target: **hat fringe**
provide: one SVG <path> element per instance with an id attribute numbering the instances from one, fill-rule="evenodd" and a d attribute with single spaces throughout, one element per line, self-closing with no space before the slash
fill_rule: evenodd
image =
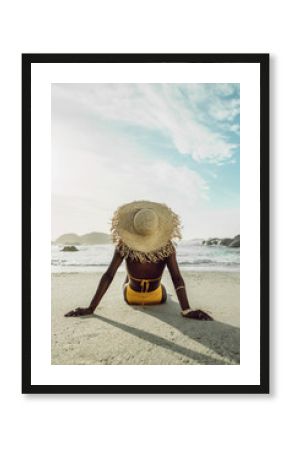
<path id="1" fill-rule="evenodd" d="M 119 252 L 123 257 L 143 263 L 144 262 L 156 262 L 164 259 L 171 255 L 175 250 L 176 242 L 174 242 L 174 239 L 181 239 L 181 225 L 179 216 L 172 211 L 168 208 L 170 210 L 172 218 L 172 230 L 171 235 L 167 243 L 159 249 L 147 252 L 139 251 L 131 248 L 122 241 L 121 237 L 118 232 L 119 226 L 119 218 L 118 209 L 114 214 L 111 223 L 111 230 L 113 243 L 115 243 L 116 247 Z"/>
<path id="2" fill-rule="evenodd" d="M 175 250 L 175 246 L 173 242 L 169 241 L 166 245 L 159 249 L 154 251 L 147 252 L 143 252 L 136 250 L 130 249 L 125 243 L 121 242 L 116 246 L 118 251 L 123 257 L 143 263 L 148 262 L 157 262 L 166 258 L 172 254 Z"/>

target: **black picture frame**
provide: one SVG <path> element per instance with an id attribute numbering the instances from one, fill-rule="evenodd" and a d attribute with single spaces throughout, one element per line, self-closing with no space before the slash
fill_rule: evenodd
<path id="1" fill-rule="evenodd" d="M 177 394 L 265 394 L 269 393 L 269 223 L 269 62 L 270 58 L 269 54 L 246 53 L 202 54 L 152 54 L 38 54 L 22 54 L 22 393 L 43 394 Z M 31 67 L 32 63 L 79 63 L 138 63 L 142 64 L 151 63 L 244 63 L 250 64 L 255 63 L 260 65 L 260 245 L 260 372 L 260 384 L 254 385 L 118 385 L 32 385 L 31 380 Z"/>

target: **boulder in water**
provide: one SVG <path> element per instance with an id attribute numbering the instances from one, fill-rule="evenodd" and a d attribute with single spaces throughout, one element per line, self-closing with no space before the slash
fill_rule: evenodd
<path id="1" fill-rule="evenodd" d="M 64 248 L 60 251 L 66 251 L 70 252 L 79 251 L 79 249 L 72 245 L 73 246 L 64 246 Z"/>
<path id="2" fill-rule="evenodd" d="M 225 246 L 229 246 L 229 244 L 234 240 L 231 238 L 223 238 L 222 240 L 221 238 L 220 245 Z"/>
<path id="3" fill-rule="evenodd" d="M 202 243 L 202 245 L 211 246 L 217 246 L 222 245 L 220 246 L 225 246 L 233 248 L 239 248 L 240 246 L 240 235 L 237 235 L 233 238 L 222 238 L 224 239 L 216 238 L 211 238 L 207 240 L 203 240 Z"/>
<path id="4" fill-rule="evenodd" d="M 227 246 L 234 248 L 240 248 L 240 235 L 236 235 L 238 236 L 235 236 L 231 243 Z"/>
<path id="5" fill-rule="evenodd" d="M 205 241 L 203 241 L 203 245 L 211 246 L 214 245 L 219 245 L 220 241 L 220 239 L 218 238 L 212 238 L 210 239 L 209 239 Z"/>

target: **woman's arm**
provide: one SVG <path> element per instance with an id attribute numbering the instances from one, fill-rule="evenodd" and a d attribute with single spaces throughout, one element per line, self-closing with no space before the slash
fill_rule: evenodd
<path id="1" fill-rule="evenodd" d="M 175 250 L 167 259 L 167 266 L 171 276 L 175 289 L 184 317 L 201 320 L 213 320 L 209 315 L 204 312 L 200 310 L 194 310 L 196 311 L 191 310 L 188 300 L 185 284 L 184 280 L 180 272 L 176 258 Z"/>
<path id="2" fill-rule="evenodd" d="M 95 294 L 88 308 L 78 308 L 65 314 L 66 317 L 75 316 L 87 315 L 92 314 L 100 302 L 103 296 L 107 290 L 111 283 L 117 270 L 121 264 L 124 259 L 116 249 L 112 260 L 106 272 L 102 276 Z"/>

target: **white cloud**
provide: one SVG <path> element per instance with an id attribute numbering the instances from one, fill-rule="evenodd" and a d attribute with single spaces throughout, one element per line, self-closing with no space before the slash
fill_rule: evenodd
<path id="1" fill-rule="evenodd" d="M 147 199 L 166 203 L 182 217 L 185 238 L 213 235 L 217 224 L 222 229 L 222 217 L 226 217 L 222 235 L 237 233 L 239 220 L 236 212 L 231 216 L 230 210 L 222 215 L 218 212 L 208 213 L 206 207 L 208 203 L 208 184 L 197 172 L 185 167 L 154 158 L 149 159 L 139 145 L 138 140 L 129 133 L 118 132 L 118 127 L 125 123 L 164 133 L 180 153 L 190 154 L 194 160 L 209 161 L 221 165 L 230 160 L 234 148 L 220 135 L 211 131 L 196 120 L 175 85 L 125 85 L 54 85 L 52 92 L 52 238 L 66 232 L 84 233 L 94 230 L 108 232 L 112 213 L 120 204 L 140 199 Z M 201 101 L 205 94 L 203 85 L 199 85 L 189 92 Z"/>
<path id="2" fill-rule="evenodd" d="M 234 98 L 229 100 L 222 99 L 220 98 L 216 98 L 214 102 L 210 105 L 209 112 L 211 116 L 215 119 L 219 121 L 228 121 L 230 122 L 234 120 L 239 113 L 240 109 L 240 103 L 239 99 Z"/>
<path id="3" fill-rule="evenodd" d="M 237 134 L 241 133 L 240 132 L 240 125 L 238 124 L 231 124 L 229 127 L 229 131 L 231 131 Z"/>
<path id="4" fill-rule="evenodd" d="M 137 126 L 153 130 L 158 130 L 166 135 L 179 152 L 183 154 L 190 154 L 195 161 L 202 161 L 215 162 L 230 159 L 236 146 L 228 142 L 222 134 L 213 131 L 207 126 L 201 123 L 202 113 L 197 107 L 198 102 L 208 100 L 208 112 L 212 118 L 218 121 L 232 121 L 239 112 L 239 100 L 222 98 L 218 96 L 218 92 L 231 92 L 231 87 L 225 85 L 207 90 L 204 85 L 186 85 L 188 97 L 192 103 L 186 102 L 177 85 L 173 84 L 162 85 L 146 84 L 111 84 L 89 85 L 53 85 L 53 93 L 55 97 L 56 113 L 62 110 L 71 116 L 75 109 L 80 115 L 84 112 L 91 115 L 91 120 L 95 115 L 95 120 L 100 118 L 104 120 Z"/>
<path id="5" fill-rule="evenodd" d="M 110 219 L 114 210 L 121 204 L 135 200 L 144 199 L 166 203 L 182 216 L 188 211 L 193 211 L 207 200 L 207 185 L 200 175 L 185 167 L 175 167 L 163 161 L 154 161 L 141 157 L 130 160 L 115 152 L 115 158 L 111 157 L 113 149 L 107 147 L 105 153 L 100 155 L 85 151 L 80 151 L 71 148 L 63 151 L 62 156 L 57 163 L 57 172 L 53 169 L 53 216 L 52 221 L 54 237 L 62 233 L 70 231 L 83 233 L 93 230 L 108 232 Z M 187 228 L 191 224 L 185 224 Z"/>
<path id="6" fill-rule="evenodd" d="M 219 84 L 215 84 L 213 88 L 217 94 L 220 94 L 224 96 L 230 96 L 234 94 L 235 92 L 236 85 L 235 84 L 221 83 L 217 83 Z"/>

